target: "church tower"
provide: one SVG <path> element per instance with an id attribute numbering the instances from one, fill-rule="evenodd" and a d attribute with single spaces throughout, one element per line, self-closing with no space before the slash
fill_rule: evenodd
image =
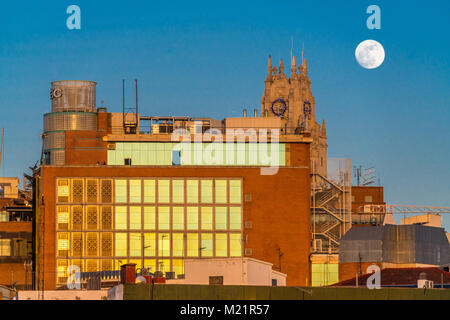
<path id="1" fill-rule="evenodd" d="M 311 90 L 311 82 L 308 75 L 308 69 L 306 57 L 298 67 L 295 56 L 292 58 L 289 79 L 285 74 L 283 60 L 280 60 L 279 67 L 272 67 L 272 59 L 269 55 L 268 68 L 268 72 L 265 81 L 265 87 L 261 102 L 261 115 L 268 117 L 279 117 L 282 123 L 281 134 L 290 135 L 299 135 L 310 136 L 313 140 L 311 147 L 311 169 L 325 177 L 327 174 L 327 141 L 325 120 L 323 120 L 321 125 L 316 121 L 315 104 L 315 100 Z"/>

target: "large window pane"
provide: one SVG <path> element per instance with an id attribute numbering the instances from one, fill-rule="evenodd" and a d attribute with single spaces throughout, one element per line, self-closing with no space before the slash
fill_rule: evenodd
<path id="1" fill-rule="evenodd" d="M 198 230 L 198 220 L 199 222 L 198 213 L 198 207 L 187 207 L 187 229 L 190 230 Z"/>
<path id="2" fill-rule="evenodd" d="M 158 236 L 158 255 L 161 257 L 169 257 L 170 255 L 170 234 L 166 233 L 159 233 Z"/>
<path id="3" fill-rule="evenodd" d="M 241 207 L 230 207 L 230 229 L 237 230 L 237 229 L 241 229 L 242 219 L 242 211 Z"/>
<path id="4" fill-rule="evenodd" d="M 115 229 L 120 229 L 118 230 L 127 229 L 127 207 L 123 206 L 116 206 L 115 209 Z"/>
<path id="5" fill-rule="evenodd" d="M 229 180 L 230 190 L 230 203 L 239 204 L 241 203 L 241 180 Z"/>
<path id="6" fill-rule="evenodd" d="M 172 229 L 177 230 L 183 230 L 184 228 L 184 207 L 172 207 L 173 214 L 172 221 Z"/>
<path id="7" fill-rule="evenodd" d="M 223 233 L 219 233 L 215 234 L 216 241 L 215 248 L 216 254 L 214 254 L 218 257 L 226 257 L 228 254 L 228 243 L 227 234 Z"/>
<path id="8" fill-rule="evenodd" d="M 144 268 L 146 268 L 149 272 L 154 273 L 156 270 L 156 260 L 154 259 L 144 259 Z"/>
<path id="9" fill-rule="evenodd" d="M 127 234 L 125 233 L 116 233 L 115 236 L 115 256 L 121 256 L 125 257 L 128 255 L 127 252 Z M 126 262 L 127 261 L 123 262 L 126 263 Z"/>
<path id="10" fill-rule="evenodd" d="M 144 180 L 144 202 L 147 203 L 155 203 L 155 180 Z"/>
<path id="11" fill-rule="evenodd" d="M 170 260 L 168 259 L 159 259 L 158 262 L 158 270 L 164 273 L 170 271 Z"/>
<path id="12" fill-rule="evenodd" d="M 184 256 L 184 238 L 182 233 L 173 233 L 172 236 L 173 241 L 172 244 L 173 249 L 172 251 L 172 255 L 176 257 L 180 257 Z"/>
<path id="13" fill-rule="evenodd" d="M 139 180 L 129 180 L 130 186 L 130 203 L 140 203 L 142 202 L 141 195 L 141 181 Z"/>
<path id="14" fill-rule="evenodd" d="M 130 233 L 130 256 L 136 257 L 141 256 L 142 256 L 142 247 L 141 234 L 139 233 Z"/>
<path id="15" fill-rule="evenodd" d="M 235 233 L 231 233 L 230 236 L 230 256 L 233 257 L 238 257 L 242 256 L 242 247 L 241 234 Z"/>
<path id="16" fill-rule="evenodd" d="M 126 180 L 122 180 L 116 179 L 115 182 L 115 202 L 118 203 L 123 203 L 127 202 L 127 182 Z"/>
<path id="17" fill-rule="evenodd" d="M 176 277 L 180 274 L 184 274 L 184 260 L 180 259 L 173 259 L 172 262 L 172 270 L 175 274 L 175 278 Z"/>
<path id="18" fill-rule="evenodd" d="M 170 187 L 169 189 L 170 184 L 170 180 L 158 180 L 158 201 L 161 203 L 169 203 L 170 201 Z"/>
<path id="19" fill-rule="evenodd" d="M 144 256 L 155 256 L 156 248 L 156 240 L 155 233 L 145 233 L 144 236 Z"/>
<path id="20" fill-rule="evenodd" d="M 175 203 L 184 203 L 184 180 L 172 180 L 172 193 L 173 197 L 172 202 Z"/>
<path id="21" fill-rule="evenodd" d="M 198 203 L 198 180 L 188 180 L 186 181 L 187 187 L 187 202 L 190 203 Z"/>
<path id="22" fill-rule="evenodd" d="M 226 230 L 227 228 L 227 207 L 215 207 L 215 228 L 218 230 Z"/>
<path id="23" fill-rule="evenodd" d="M 200 249 L 202 258 L 203 257 L 212 257 L 213 253 L 213 238 L 211 233 L 202 233 L 201 236 L 201 247 Z"/>
<path id="24" fill-rule="evenodd" d="M 211 230 L 212 228 L 212 207 L 201 207 L 201 229 L 204 230 Z"/>
<path id="25" fill-rule="evenodd" d="M 222 204 L 227 203 L 227 180 L 215 180 L 215 203 L 219 203 Z"/>
<path id="26" fill-rule="evenodd" d="M 199 246 L 198 239 L 199 241 L 198 234 L 196 233 L 188 233 L 187 236 L 187 256 L 190 257 L 198 257 L 199 253 Z"/>
<path id="27" fill-rule="evenodd" d="M 132 207 L 129 207 L 130 213 L 130 229 L 141 229 L 141 207 L 134 206 L 130 206 Z"/>
<path id="28" fill-rule="evenodd" d="M 166 230 L 170 229 L 170 207 L 169 207 L 163 206 L 165 207 L 158 207 L 158 229 L 161 230 Z"/>
<path id="29" fill-rule="evenodd" d="M 155 228 L 155 207 L 151 206 L 145 206 L 144 209 L 144 229 L 149 230 L 154 230 Z"/>
<path id="30" fill-rule="evenodd" d="M 212 180 L 201 180 L 201 202 L 204 203 L 212 203 Z"/>

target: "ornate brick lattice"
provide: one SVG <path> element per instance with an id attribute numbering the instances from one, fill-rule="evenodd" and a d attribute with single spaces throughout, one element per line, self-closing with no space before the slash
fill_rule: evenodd
<path id="1" fill-rule="evenodd" d="M 98 260 L 87 260 L 86 263 L 86 271 L 89 272 L 94 272 L 98 271 Z"/>
<path id="2" fill-rule="evenodd" d="M 83 240 L 82 233 L 76 232 L 77 233 L 72 233 L 72 256 L 82 256 L 83 254 Z"/>
<path id="3" fill-rule="evenodd" d="M 87 206 L 86 219 L 87 229 L 90 230 L 96 230 L 98 227 L 98 207 L 96 206 Z"/>
<path id="4" fill-rule="evenodd" d="M 112 207 L 110 206 L 102 206 L 101 209 L 101 228 L 104 230 L 111 230 L 112 228 Z"/>
<path id="5" fill-rule="evenodd" d="M 86 236 L 86 255 L 89 256 L 98 256 L 98 234 L 96 233 L 87 233 Z"/>
<path id="6" fill-rule="evenodd" d="M 101 180 L 101 202 L 104 203 L 112 203 L 112 180 L 108 179 L 106 180 Z"/>
<path id="7" fill-rule="evenodd" d="M 83 229 L 83 207 L 81 206 L 72 206 L 72 230 L 79 230 Z"/>
<path id="8" fill-rule="evenodd" d="M 73 179 L 72 182 L 72 202 L 75 203 L 82 203 L 84 199 L 83 184 L 83 180 L 81 179 Z"/>
<path id="9" fill-rule="evenodd" d="M 113 244 L 112 237 L 112 233 L 102 233 L 101 236 L 101 256 L 107 257 L 111 257 L 112 255 L 112 248 Z"/>
<path id="10" fill-rule="evenodd" d="M 111 259 L 105 259 L 101 260 L 101 270 L 104 271 L 112 271 L 113 269 L 113 263 Z"/>
<path id="11" fill-rule="evenodd" d="M 97 203 L 98 201 L 98 180 L 94 179 L 87 179 L 87 202 L 90 203 Z"/>

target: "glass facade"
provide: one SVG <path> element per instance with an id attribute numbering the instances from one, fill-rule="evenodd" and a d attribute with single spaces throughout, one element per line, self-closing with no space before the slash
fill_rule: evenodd
<path id="1" fill-rule="evenodd" d="M 338 263 L 311 263 L 311 285 L 314 287 L 321 286 L 325 286 L 333 284 L 339 282 L 339 278 Z"/>
<path id="2" fill-rule="evenodd" d="M 67 268 L 71 265 L 76 265 L 84 272 L 118 270 L 123 263 L 136 263 L 138 267 L 148 268 L 150 272 L 161 271 L 173 271 L 176 275 L 184 273 L 184 258 L 242 257 L 242 180 L 234 178 L 132 178 L 128 179 L 120 178 L 60 178 L 56 180 L 57 188 L 56 220 L 57 272 L 57 284 L 65 284 L 67 277 Z"/>

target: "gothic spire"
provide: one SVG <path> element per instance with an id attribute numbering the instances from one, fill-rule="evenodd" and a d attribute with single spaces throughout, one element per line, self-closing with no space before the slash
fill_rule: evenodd
<path id="1" fill-rule="evenodd" d="M 296 75 L 296 70 L 297 68 L 296 64 L 296 60 L 295 56 L 293 56 L 291 64 L 291 78 L 295 73 Z"/>
<path id="2" fill-rule="evenodd" d="M 308 59 L 304 58 L 303 67 L 304 75 L 306 76 L 308 75 L 308 71 L 307 60 Z"/>
<path id="3" fill-rule="evenodd" d="M 284 68 L 283 61 L 284 60 L 280 59 L 279 72 L 279 74 L 284 74 Z"/>
<path id="4" fill-rule="evenodd" d="M 272 62 L 271 55 L 269 55 L 268 64 L 268 74 L 271 75 L 272 71 Z"/>

